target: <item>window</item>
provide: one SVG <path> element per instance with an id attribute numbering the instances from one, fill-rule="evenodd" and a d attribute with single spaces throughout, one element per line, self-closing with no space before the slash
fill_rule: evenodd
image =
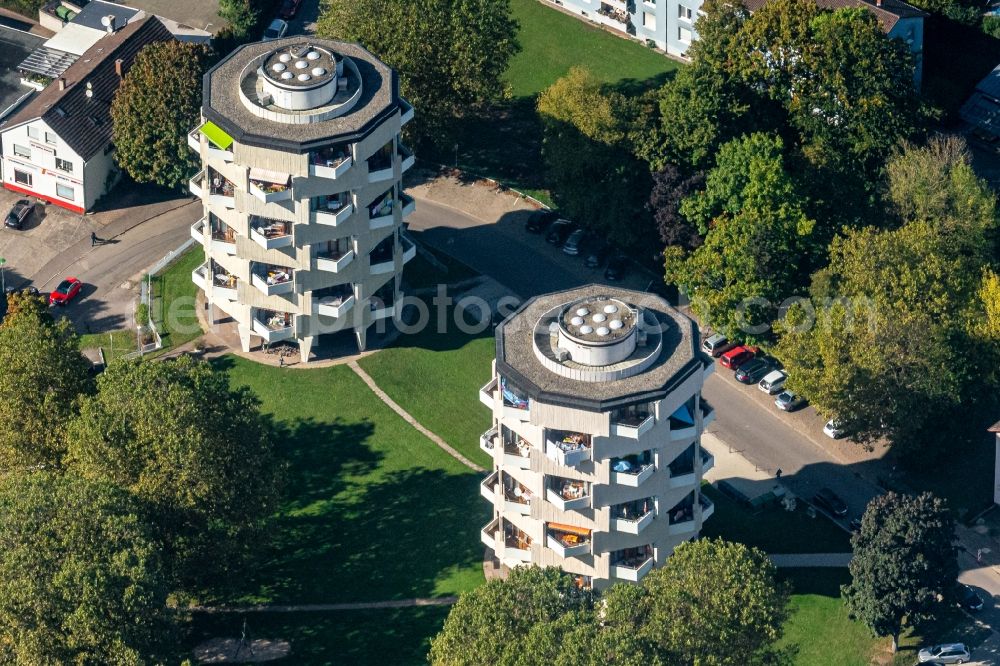
<path id="1" fill-rule="evenodd" d="M 55 145 L 57 142 L 57 134 L 50 132 L 45 132 L 45 142 L 49 144 Z"/>
<path id="2" fill-rule="evenodd" d="M 74 200 L 75 194 L 74 188 L 60 183 L 56 183 L 56 194 L 61 198 L 69 200 Z"/>
<path id="3" fill-rule="evenodd" d="M 692 32 L 689 28 L 678 27 L 678 40 L 682 42 L 690 43 L 692 40 Z"/>
<path id="4" fill-rule="evenodd" d="M 654 13 L 648 12 L 643 12 L 643 27 L 652 30 L 656 30 L 656 17 Z"/>
<path id="5" fill-rule="evenodd" d="M 39 129 L 30 125 L 27 129 L 27 133 L 30 138 L 37 139 L 41 138 Z"/>
<path id="6" fill-rule="evenodd" d="M 678 18 L 690 21 L 693 16 L 693 9 L 689 8 L 682 5 L 678 5 Z"/>
<path id="7" fill-rule="evenodd" d="M 14 181 L 19 184 L 24 185 L 29 187 L 32 186 L 32 175 L 27 172 L 21 171 L 14 169 Z"/>
<path id="8" fill-rule="evenodd" d="M 55 163 L 56 169 L 60 170 L 65 172 L 72 173 L 73 169 L 73 165 L 72 162 L 61 159 L 57 157 L 55 159 Z"/>
<path id="9" fill-rule="evenodd" d="M 28 159 L 30 159 L 31 155 L 30 149 L 16 144 L 13 144 L 13 151 L 16 156 Z"/>

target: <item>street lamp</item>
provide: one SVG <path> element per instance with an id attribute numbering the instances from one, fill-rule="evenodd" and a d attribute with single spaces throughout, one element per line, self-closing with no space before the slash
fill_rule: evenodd
<path id="1" fill-rule="evenodd" d="M 0 257 L 0 292 L 6 293 L 4 292 L 6 291 L 5 287 L 4 266 L 6 262 L 5 258 Z"/>

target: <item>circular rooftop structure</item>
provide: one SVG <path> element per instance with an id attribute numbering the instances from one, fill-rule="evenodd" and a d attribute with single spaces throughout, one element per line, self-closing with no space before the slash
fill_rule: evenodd
<path id="1" fill-rule="evenodd" d="M 296 91 L 305 91 L 324 87 L 331 83 L 336 83 L 337 75 L 336 55 L 324 48 L 303 43 L 290 45 L 277 49 L 266 58 L 262 66 L 262 73 L 266 81 L 279 88 Z"/>
<path id="2" fill-rule="evenodd" d="M 591 346 L 605 346 L 612 345 L 631 336 L 636 326 L 636 317 L 633 308 L 624 302 L 614 298 L 598 296 L 579 300 L 566 306 L 560 318 L 560 327 L 563 334 L 568 338 L 579 344 Z"/>

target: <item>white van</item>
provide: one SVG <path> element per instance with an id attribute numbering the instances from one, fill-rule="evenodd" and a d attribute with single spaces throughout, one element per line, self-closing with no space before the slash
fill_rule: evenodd
<path id="1" fill-rule="evenodd" d="M 759 383 L 758 386 L 761 390 L 771 395 L 780 392 L 783 388 L 788 376 L 783 371 L 775 370 L 766 375 Z"/>
<path id="2" fill-rule="evenodd" d="M 702 346 L 703 351 L 713 357 L 717 357 L 735 346 L 735 343 L 731 343 L 725 335 L 716 333 L 712 335 L 703 341 Z"/>

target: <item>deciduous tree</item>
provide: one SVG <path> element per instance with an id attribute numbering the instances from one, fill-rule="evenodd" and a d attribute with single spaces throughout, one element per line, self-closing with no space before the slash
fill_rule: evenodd
<path id="1" fill-rule="evenodd" d="M 117 92 L 112 105 L 113 135 L 117 162 L 136 182 L 158 184 L 167 187 L 179 187 L 199 165 L 198 156 L 188 147 L 186 135 L 197 123 L 200 117 L 202 78 L 207 66 L 209 52 L 204 45 L 172 40 L 148 45 L 138 54 Z"/>
<path id="2" fill-rule="evenodd" d="M 10 474 L 0 475 L 0 657 L 5 663 L 42 664 L 102 664 L 129 665 L 154 662 L 163 657 L 162 647 L 169 645 L 172 634 L 166 608 L 167 588 L 158 553 L 159 545 L 149 525 L 143 519 L 141 506 L 126 493 L 108 484 L 87 482 L 77 477 L 38 473 L 28 475 Z"/>
<path id="3" fill-rule="evenodd" d="M 89 365 L 79 352 L 78 339 L 69 320 L 54 321 L 41 297 L 10 293 L 8 297 L 9 310 L 0 327 L 0 394 L 4 396 L 0 403 L 0 471 L 6 473 L 38 466 L 59 466 L 65 451 L 65 432 L 67 424 L 76 412 L 78 397 L 92 388 L 88 374 Z"/>
<path id="4" fill-rule="evenodd" d="M 258 400 L 245 388 L 232 389 L 225 374 L 214 370 L 209 364 L 184 358 L 174 361 L 113 363 L 98 381 L 98 394 L 85 400 L 68 433 L 70 469 L 89 479 L 110 482 L 130 492 L 147 505 L 167 546 L 168 561 L 179 585 L 187 589 L 195 585 L 225 581 L 226 576 L 237 572 L 254 543 L 262 525 L 275 507 L 280 470 L 269 425 L 260 415 Z"/>
<path id="5" fill-rule="evenodd" d="M 850 611 L 877 636 L 890 636 L 894 653 L 905 621 L 912 626 L 932 617 L 941 609 L 939 599 L 948 595 L 958 573 L 955 544 L 955 523 L 944 501 L 927 492 L 915 497 L 889 492 L 872 500 L 865 511 L 859 532 L 852 537 L 853 557 L 849 567 L 853 581 L 844 590 Z"/>

